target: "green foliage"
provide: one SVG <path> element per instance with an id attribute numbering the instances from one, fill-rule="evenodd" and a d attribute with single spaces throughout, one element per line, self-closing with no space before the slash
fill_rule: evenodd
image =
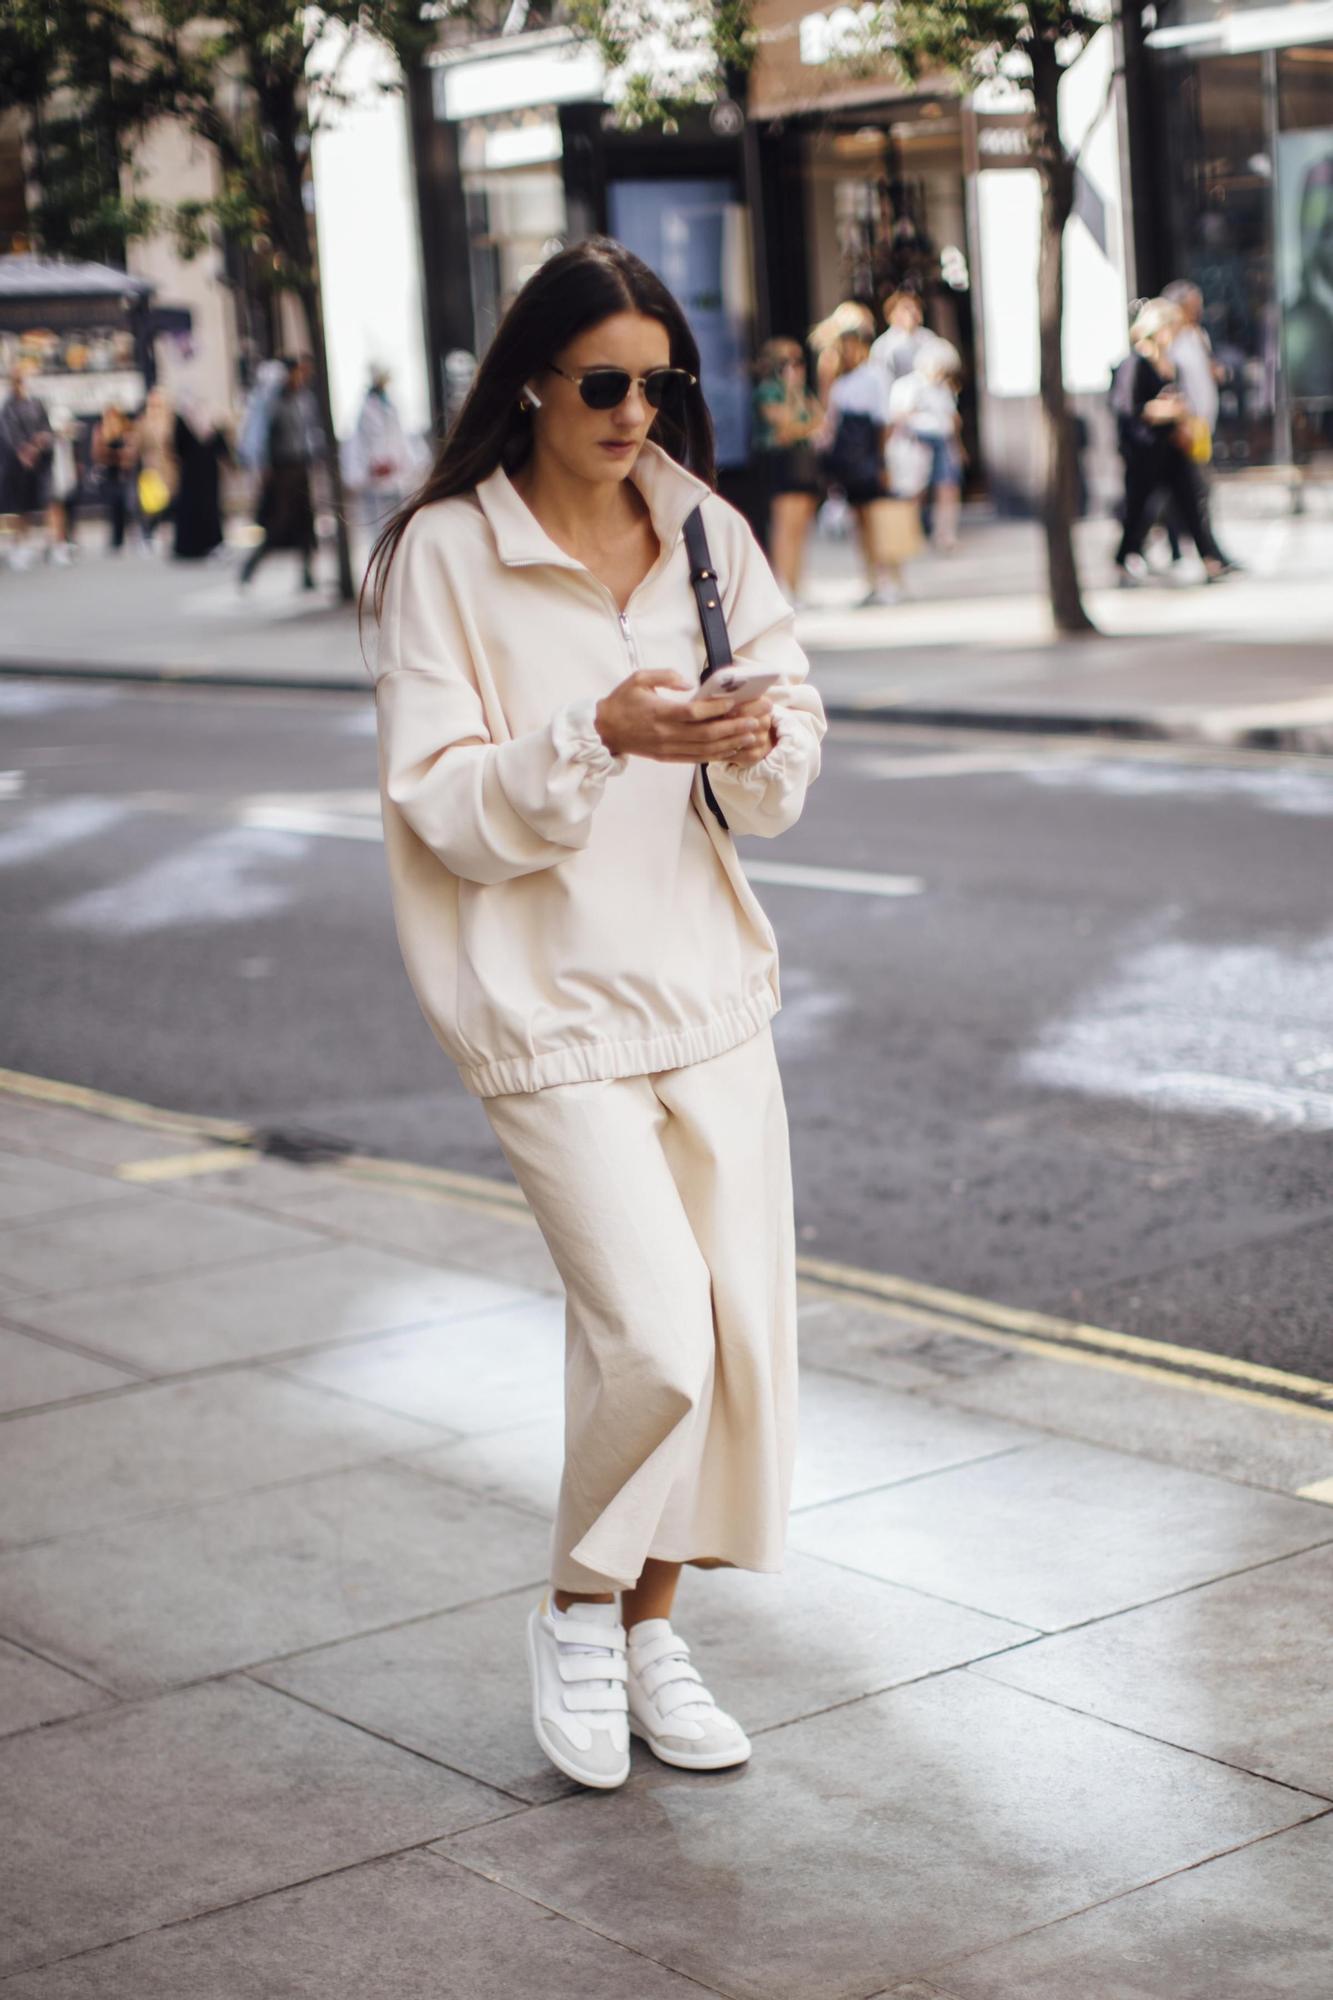
<path id="1" fill-rule="evenodd" d="M 752 64 L 757 43 L 751 0 L 721 0 L 713 6 L 701 0 L 569 0 L 563 16 L 597 46 L 616 81 L 615 118 L 623 129 L 656 126 L 669 134 L 677 130 L 682 110 L 725 97 Z"/>

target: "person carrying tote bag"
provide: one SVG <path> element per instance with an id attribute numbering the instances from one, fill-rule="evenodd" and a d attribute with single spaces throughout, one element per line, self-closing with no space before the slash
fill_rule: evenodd
<path id="1" fill-rule="evenodd" d="M 797 1427 L 795 1249 L 787 1122 L 770 1026 L 780 1002 L 776 939 L 735 852 L 734 834 L 779 835 L 800 816 L 827 724 L 785 601 L 746 522 L 712 490 L 712 438 L 694 341 L 679 305 L 648 267 L 611 240 L 594 238 L 549 258 L 509 306 L 430 476 L 379 537 L 366 585 L 381 627 L 375 674 L 386 848 L 402 955 L 427 1019 L 486 1113 L 548 1244 L 566 1290 L 565 1459 L 551 1536 L 549 1582 L 526 1619 L 532 1724 L 543 1753 L 564 1773 L 595 1789 L 624 1783 L 632 1731 L 663 1761 L 690 1771 L 743 1763 L 752 1748 L 740 1723 L 718 1706 L 669 1618 L 681 1565 L 781 1570 Z"/>

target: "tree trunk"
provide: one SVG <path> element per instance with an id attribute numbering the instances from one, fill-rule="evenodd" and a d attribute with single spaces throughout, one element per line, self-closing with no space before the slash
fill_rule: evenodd
<path id="1" fill-rule="evenodd" d="M 316 392 L 327 449 L 326 463 L 335 523 L 338 596 L 344 602 L 351 603 L 357 594 L 351 562 L 346 502 L 342 478 L 337 435 L 334 429 L 322 302 L 317 271 L 311 271 L 300 290 L 310 335 Z"/>
<path id="2" fill-rule="evenodd" d="M 1077 505 L 1076 441 L 1065 394 L 1062 349 L 1064 293 L 1062 249 L 1064 230 L 1073 206 L 1074 168 L 1060 141 L 1058 122 L 1059 71 L 1052 43 L 1038 39 L 1031 46 L 1035 155 L 1041 183 L 1041 209 L 1038 272 L 1040 387 L 1043 420 L 1044 470 L 1042 512 L 1046 543 L 1050 601 L 1055 627 L 1063 634 L 1086 634 L 1096 630 L 1083 607 L 1072 534 Z"/>

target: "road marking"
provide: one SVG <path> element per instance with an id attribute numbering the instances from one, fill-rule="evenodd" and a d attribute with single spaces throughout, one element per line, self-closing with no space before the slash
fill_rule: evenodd
<path id="1" fill-rule="evenodd" d="M 796 864 L 787 864 L 758 860 L 744 854 L 741 859 L 745 873 L 753 881 L 782 886 L 898 898 L 917 896 L 924 892 L 923 878 Z"/>
<path id="2" fill-rule="evenodd" d="M 1333 1425 L 1333 1383 L 1220 1354 L 1074 1322 L 896 1276 L 809 1257 L 797 1257 L 797 1273 L 803 1280 L 886 1309 L 906 1308 L 930 1324 L 981 1343 L 1167 1383 L 1181 1389 Z M 466 1202 L 529 1224 L 533 1221 L 521 1193 L 510 1183 L 451 1170 L 350 1154 L 329 1165 L 340 1177 L 394 1186 L 419 1199 Z M 0 1092 L 141 1126 L 249 1144 L 254 1132 L 239 1123 L 168 1112 L 90 1089 L 0 1069 Z M 1301 1489 L 1300 1497 L 1333 1503 L 1332 1479 Z"/>
<path id="3" fill-rule="evenodd" d="M 1328 1478 L 1297 1489 L 1295 1496 L 1328 1504 L 1333 1505 L 1333 1478 Z"/>
<path id="4" fill-rule="evenodd" d="M 1018 1308 L 900 1277 L 805 1257 L 799 1260 L 805 1274 L 839 1289 L 870 1293 L 890 1304 L 924 1309 L 960 1322 L 981 1325 L 998 1332 L 1145 1358 L 1163 1364 L 1206 1368 L 1211 1372 L 1253 1384 L 1270 1386 L 1291 1395 L 1326 1397 L 1333 1403 L 1333 1383 L 1272 1368 L 1214 1352 L 1118 1332 Z"/>
<path id="5" fill-rule="evenodd" d="M 129 1182 L 150 1184 L 238 1169 L 252 1164 L 259 1156 L 253 1148 L 239 1145 L 227 1148 L 216 1148 L 162 1158 L 129 1162 L 116 1167 L 117 1178 Z"/>
<path id="6" fill-rule="evenodd" d="M 383 838 L 379 819 L 364 813 L 342 811 L 323 803 L 308 804 L 284 798 L 255 798 L 242 803 L 236 817 L 247 828 L 378 842 Z M 924 881 L 918 877 L 751 859 L 744 855 L 741 862 L 750 880 L 780 886 L 897 898 L 916 896 L 924 892 Z"/>

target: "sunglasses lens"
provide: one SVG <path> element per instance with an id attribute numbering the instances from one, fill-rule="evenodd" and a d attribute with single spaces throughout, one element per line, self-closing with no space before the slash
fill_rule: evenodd
<path id="1" fill-rule="evenodd" d="M 644 392 L 648 405 L 657 410 L 677 410 L 682 405 L 686 389 L 692 379 L 686 370 L 672 368 L 665 368 L 651 372 L 645 379 Z"/>
<path id="2" fill-rule="evenodd" d="M 579 386 L 582 399 L 588 407 L 597 410 L 607 410 L 617 407 L 629 393 L 631 378 L 627 371 L 609 368 L 592 370 L 583 376 Z"/>

